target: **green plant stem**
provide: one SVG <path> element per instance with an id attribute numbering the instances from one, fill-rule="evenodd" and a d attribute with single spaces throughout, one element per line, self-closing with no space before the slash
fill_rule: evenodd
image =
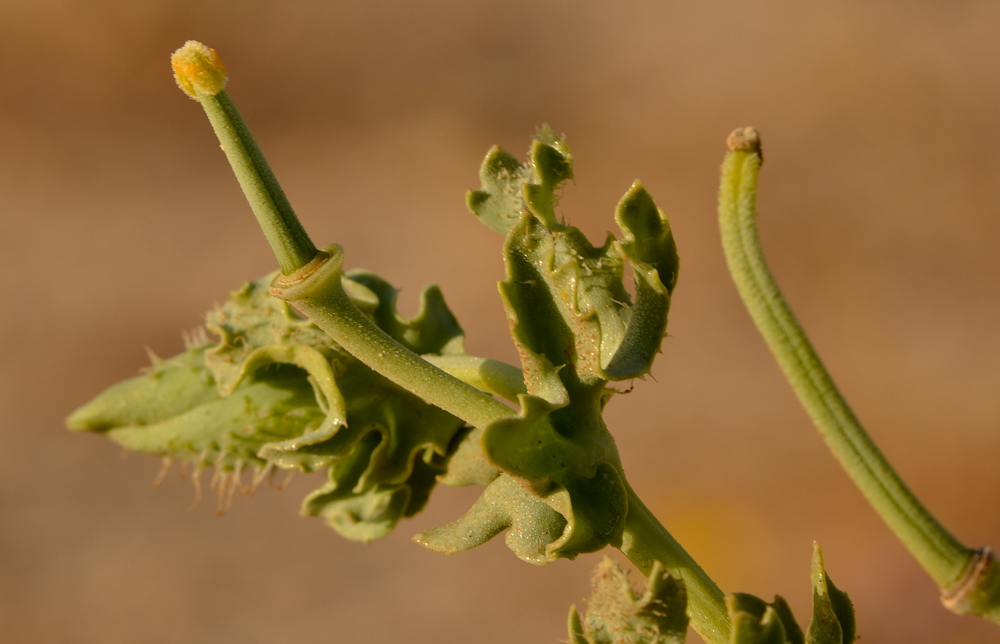
<path id="1" fill-rule="evenodd" d="M 443 371 L 396 341 L 369 320 L 344 292 L 341 281 L 343 258 L 343 250 L 334 244 L 318 255 L 315 260 L 292 275 L 277 277 L 270 293 L 289 302 L 351 354 L 377 372 L 428 402 L 445 410 L 475 427 L 484 427 L 497 420 L 515 416 L 516 412 L 488 394 Z"/>
<path id="2" fill-rule="evenodd" d="M 488 394 L 433 365 L 394 340 L 368 319 L 346 295 L 340 281 L 343 258 L 341 249 L 336 246 L 332 256 L 318 251 L 302 226 L 238 110 L 224 90 L 215 95 L 196 93 L 283 271 L 271 293 L 291 302 L 350 353 L 373 369 L 414 394 L 477 427 L 484 427 L 495 420 L 515 415 L 514 411 Z M 479 379 L 499 389 L 497 393 L 511 395 L 518 387 L 512 374 L 489 361 L 478 364 L 451 365 L 462 369 L 467 378 Z"/>
<path id="3" fill-rule="evenodd" d="M 198 99 L 203 107 L 252 209 L 279 262 L 283 274 L 289 275 L 316 257 L 317 249 L 299 221 L 270 167 L 238 110 L 224 89 L 215 95 L 208 95 L 198 92 Z"/>
<path id="4" fill-rule="evenodd" d="M 497 360 L 467 355 L 423 355 L 423 359 L 462 381 L 479 389 L 516 403 L 518 395 L 527 393 L 521 368 Z"/>
<path id="5" fill-rule="evenodd" d="M 758 174 L 761 163 L 759 140 L 753 131 L 753 141 L 741 148 L 738 140 L 724 160 L 719 199 L 719 212 L 722 240 L 730 272 L 746 307 L 800 401 L 835 457 L 872 506 L 942 590 L 947 590 L 963 579 L 975 555 L 936 520 L 907 487 L 869 437 L 838 390 L 783 297 L 766 263 L 757 234 L 755 208 Z"/>
<path id="6" fill-rule="evenodd" d="M 511 400 L 524 391 L 523 376 L 518 368 L 491 360 L 466 356 L 443 356 L 424 359 L 397 342 L 369 320 L 345 294 L 341 280 L 344 251 L 337 245 L 318 252 L 302 227 L 236 107 L 223 90 L 214 96 L 197 94 L 283 271 L 272 285 L 271 294 L 292 304 L 357 359 L 407 390 L 476 427 L 484 427 L 500 419 L 512 417 L 517 413 L 476 386 Z M 692 627 L 710 644 L 723 644 L 728 640 L 729 622 L 721 590 L 658 521 L 629 486 L 629 508 L 622 550 L 647 576 L 657 560 L 686 583 Z M 454 376 L 431 363 L 436 361 L 459 377 Z"/>
<path id="7" fill-rule="evenodd" d="M 513 417 L 516 412 L 483 391 L 461 381 L 401 345 L 372 323 L 354 304 L 343 290 L 341 278 L 343 253 L 339 246 L 331 246 L 319 254 L 315 260 L 295 274 L 277 277 L 270 292 L 293 305 L 355 357 L 405 389 L 477 427 L 484 427 L 502 418 Z M 621 550 L 648 576 L 656 560 L 686 583 L 692 627 L 710 644 L 724 644 L 728 641 L 729 621 L 722 591 L 659 522 L 627 483 L 628 489 L 628 512 Z M 461 377 L 508 399 L 524 391 L 520 369 L 496 361 L 466 356 L 429 357 Z"/>
<path id="8" fill-rule="evenodd" d="M 628 491 L 628 512 L 621 550 L 645 575 L 649 575 L 655 561 L 659 561 L 673 575 L 684 580 L 688 598 L 688 613 L 692 627 L 708 644 L 725 644 L 729 642 L 730 622 L 725 604 L 725 596 L 715 583 L 662 525 L 627 483 Z"/>

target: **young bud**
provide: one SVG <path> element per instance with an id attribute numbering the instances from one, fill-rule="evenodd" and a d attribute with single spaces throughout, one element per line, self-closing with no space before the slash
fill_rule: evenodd
<path id="1" fill-rule="evenodd" d="M 171 63 L 176 82 L 180 88 L 194 100 L 198 100 L 198 93 L 213 96 L 221 92 L 227 83 L 226 67 L 214 50 L 197 41 L 189 40 L 180 48 L 174 52 L 171 58 Z"/>

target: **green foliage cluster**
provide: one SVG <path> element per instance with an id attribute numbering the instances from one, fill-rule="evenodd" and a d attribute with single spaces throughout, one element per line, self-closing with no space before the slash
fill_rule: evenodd
<path id="1" fill-rule="evenodd" d="M 214 342 L 201 333 L 184 354 L 156 362 L 146 374 L 112 387 L 68 419 L 70 428 L 102 432 L 124 447 L 237 474 L 251 466 L 258 475 L 272 468 L 313 471 L 327 467 L 329 482 L 305 499 L 303 514 L 322 516 L 345 537 L 367 541 L 389 534 L 400 518 L 420 511 L 437 479 L 451 485 L 479 484 L 487 488 L 468 514 L 454 523 L 417 535 L 418 542 L 437 551 L 453 552 L 474 547 L 513 526 L 506 541 L 520 558 L 538 564 L 621 543 L 627 508 L 624 474 L 613 439 L 600 414 L 613 391 L 605 383 L 647 374 L 665 333 L 670 294 L 677 280 L 678 258 L 667 218 L 637 182 L 622 199 L 615 215 L 624 235 L 595 248 L 578 229 L 555 221 L 556 193 L 572 174 L 572 158 L 563 140 L 545 126 L 534 139 L 524 166 L 502 149 L 490 150 L 481 170 L 483 190 L 469 192 L 469 207 L 488 226 L 505 234 L 504 253 L 507 279 L 499 286 L 522 362 L 526 392 L 520 396 L 521 414 L 475 429 L 384 378 L 348 353 L 317 326 L 268 293 L 274 274 L 245 285 L 205 318 Z M 395 309 L 396 289 L 371 272 L 352 271 L 340 280 L 350 299 L 375 325 L 409 350 L 424 356 L 464 356 L 463 332 L 435 286 L 424 291 L 418 316 L 404 320 Z M 626 260 L 636 275 L 635 304 L 623 284 Z"/>
<path id="2" fill-rule="evenodd" d="M 169 359 L 156 359 L 146 373 L 113 386 L 68 418 L 70 429 L 102 432 L 124 448 L 191 462 L 197 470 L 211 465 L 224 475 L 214 478 L 221 500 L 242 490 L 241 472 L 253 469 L 253 486 L 275 468 L 309 472 L 327 468 L 328 482 L 303 500 L 302 514 L 322 517 L 346 538 L 367 542 L 389 534 L 401 518 L 421 511 L 464 430 L 458 419 L 397 386 L 350 355 L 311 322 L 298 316 L 286 303 L 268 295 L 273 274 L 235 290 L 224 304 L 207 314 L 205 326 L 216 339 L 212 341 L 204 331 L 193 334 L 186 351 Z M 395 311 L 396 289 L 368 271 L 354 271 L 342 281 L 354 302 L 388 333 L 421 354 L 463 355 L 464 334 L 436 286 L 422 292 L 419 314 L 408 320 Z"/>
<path id="3" fill-rule="evenodd" d="M 520 355 L 527 393 L 519 397 L 521 411 L 516 418 L 498 420 L 485 428 L 480 440 L 485 457 L 502 472 L 466 516 L 452 524 L 418 535 L 421 544 L 446 553 L 472 548 L 509 526 L 508 545 L 524 560 L 538 563 L 621 545 L 628 505 L 624 474 L 614 441 L 600 414 L 613 393 L 607 382 L 640 377 L 648 373 L 665 333 L 671 293 L 676 284 L 678 265 L 676 249 L 666 216 L 637 182 L 622 199 L 615 214 L 624 238 L 622 242 L 610 234 L 602 247 L 594 247 L 577 228 L 558 222 L 554 210 L 561 184 L 572 177 L 572 157 L 564 141 L 545 125 L 535 136 L 525 165 L 500 148 L 490 150 L 481 168 L 482 189 L 468 192 L 467 205 L 484 224 L 505 235 L 503 250 L 506 278 L 499 286 L 513 339 Z M 637 278 L 635 303 L 623 284 L 625 261 L 630 263 Z M 483 530 L 483 515 L 503 516 Z"/>
<path id="4" fill-rule="evenodd" d="M 646 376 L 660 348 L 680 262 L 667 218 L 637 181 L 616 206 L 615 218 L 622 233 L 596 248 L 580 231 L 555 217 L 560 189 L 572 175 L 573 159 L 563 139 L 545 126 L 535 135 L 524 164 L 497 147 L 489 152 L 480 170 L 482 188 L 468 193 L 468 208 L 486 225 L 504 235 L 503 254 L 506 274 L 499 289 L 522 369 L 465 355 L 463 331 L 435 286 L 423 290 L 418 315 L 405 319 L 395 309 L 397 290 L 367 270 L 341 273 L 339 248 L 327 275 L 367 321 L 394 343 L 480 389 L 518 402 L 518 410 L 477 428 L 388 379 L 335 341 L 331 335 L 276 296 L 277 273 L 244 285 L 206 316 L 205 329 L 192 335 L 184 352 L 167 360 L 156 358 L 146 373 L 111 387 L 68 418 L 70 429 L 102 433 L 125 448 L 189 462 L 197 471 L 212 466 L 221 504 L 244 490 L 243 473 L 250 470 L 251 488 L 273 470 L 327 471 L 327 482 L 304 498 L 301 514 L 320 517 L 346 538 L 367 542 L 389 534 L 401 518 L 420 512 L 436 484 L 483 486 L 482 495 L 461 519 L 415 536 L 417 543 L 448 554 L 475 547 L 506 530 L 505 542 L 519 558 L 537 565 L 624 544 L 631 495 L 614 440 L 601 415 L 614 392 L 608 383 Z M 595 591 L 583 620 L 573 607 L 569 624 L 573 644 L 682 642 L 689 623 L 686 583 L 656 560 L 645 593 L 637 598 L 621 569 L 607 559 L 595 574 Z M 726 603 L 732 643 L 802 643 L 802 634 L 780 597 L 772 605 L 747 595 L 732 595 Z M 838 608 L 809 630 L 809 642 L 853 642 L 853 621 L 841 628 L 850 605 L 821 572 L 815 594 Z M 634 297 L 624 285 L 626 262 L 635 278 Z"/>
<path id="5" fill-rule="evenodd" d="M 277 470 L 326 472 L 326 481 L 304 499 L 301 514 L 320 517 L 348 539 L 366 542 L 388 535 L 402 519 L 422 510 L 436 484 L 482 486 L 481 496 L 461 518 L 415 536 L 420 545 L 447 554 L 471 549 L 506 531 L 505 542 L 520 559 L 539 565 L 616 546 L 647 575 L 645 591 L 637 594 L 620 568 L 607 557 L 594 574 L 594 593 L 583 617 L 573 606 L 568 621 L 570 644 L 677 644 L 690 626 L 710 644 L 849 644 L 857 638 L 853 606 L 827 575 L 818 545 L 813 548 L 811 622 L 803 631 L 780 595 L 771 602 L 743 593 L 725 595 L 653 516 L 628 484 L 613 436 L 601 417 L 616 382 L 645 377 L 660 351 L 680 266 L 668 218 L 637 180 L 620 199 L 614 217 L 620 231 L 596 247 L 556 211 L 562 188 L 573 176 L 573 158 L 564 139 L 546 125 L 536 132 L 524 162 L 495 146 L 480 167 L 481 188 L 467 192 L 467 207 L 484 225 L 501 234 L 505 279 L 498 286 L 521 368 L 465 354 L 463 331 L 436 286 L 423 290 L 417 315 L 406 319 L 396 311 L 397 289 L 370 271 L 343 271 L 344 251 L 336 244 L 319 251 L 306 234 L 225 88 L 226 70 L 215 51 L 191 40 L 172 59 L 179 86 L 203 106 L 282 270 L 240 288 L 206 317 L 204 328 L 191 336 L 184 351 L 105 391 L 68 418 L 72 430 L 101 433 L 125 448 L 191 464 L 197 474 L 211 466 L 221 508 Z M 755 228 L 757 176 L 763 159 L 757 130 L 742 127 L 731 135 L 720 188 L 720 220 L 726 259 L 748 309 L 822 436 L 872 504 L 940 586 L 948 608 L 1000 621 L 1000 561 L 990 548 L 971 550 L 946 531 L 907 489 L 850 411 L 785 302 L 763 258 Z M 626 289 L 626 268 L 631 272 L 635 289 Z"/>
<path id="6" fill-rule="evenodd" d="M 184 352 L 169 359 L 155 358 L 147 372 L 111 387 L 68 418 L 70 429 L 102 433 L 125 448 L 192 463 L 196 471 L 212 466 L 221 504 L 244 490 L 243 473 L 250 470 L 251 488 L 273 470 L 327 471 L 327 482 L 304 498 L 301 514 L 320 517 L 346 538 L 367 542 L 389 534 L 401 518 L 420 512 L 436 484 L 483 486 L 483 493 L 466 514 L 454 522 L 416 535 L 418 544 L 448 554 L 475 547 L 506 530 L 506 543 L 519 558 L 538 565 L 624 543 L 631 494 L 613 438 L 601 415 L 614 390 L 608 383 L 646 376 L 660 348 L 680 264 L 668 220 L 638 181 L 623 196 L 614 213 L 622 238 L 610 234 L 599 248 L 555 215 L 560 189 L 572 175 L 573 159 L 564 140 L 546 125 L 534 137 L 525 164 L 497 147 L 489 152 L 480 171 L 482 188 L 468 193 L 468 207 L 484 224 L 504 235 L 503 253 L 506 275 L 499 288 L 522 369 L 465 355 L 463 331 L 435 286 L 423 290 L 418 315 L 405 319 L 395 309 L 397 290 L 367 270 L 341 274 L 338 248 L 326 276 L 373 327 L 397 345 L 486 392 L 517 400 L 519 410 L 475 427 L 392 381 L 340 345 L 322 328 L 276 296 L 277 273 L 244 285 L 206 316 L 205 329 L 192 335 Z M 595 591 L 584 620 L 572 608 L 569 625 L 573 644 L 681 642 L 688 626 L 688 595 L 684 581 L 658 561 L 653 564 L 645 594 L 637 598 L 622 571 L 607 559 L 596 572 Z M 733 641 L 747 644 L 801 641 L 801 633 L 781 599 L 770 605 L 745 594 L 727 600 Z M 635 278 L 634 298 L 624 286 L 626 262 Z"/>

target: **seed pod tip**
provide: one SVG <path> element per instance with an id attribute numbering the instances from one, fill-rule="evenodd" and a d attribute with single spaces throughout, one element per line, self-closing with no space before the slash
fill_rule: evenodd
<path id="1" fill-rule="evenodd" d="M 760 152 L 761 144 L 760 135 L 754 127 L 748 126 L 736 129 L 727 137 L 727 145 L 731 151 L 745 151 Z"/>

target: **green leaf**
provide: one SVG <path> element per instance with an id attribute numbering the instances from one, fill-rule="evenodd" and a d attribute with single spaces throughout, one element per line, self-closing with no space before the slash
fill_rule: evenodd
<path id="1" fill-rule="evenodd" d="M 803 634 L 794 617 L 786 601 L 780 596 L 775 596 L 774 601 L 769 603 L 752 595 L 741 593 L 736 593 L 726 597 L 726 604 L 731 623 L 730 644 L 803 644 Z"/>
<path id="2" fill-rule="evenodd" d="M 545 564 L 553 560 L 548 546 L 563 536 L 567 524 L 562 515 L 551 508 L 525 489 L 514 479 L 507 475 L 501 475 L 488 485 L 480 497 L 465 515 L 456 521 L 418 534 L 413 538 L 417 543 L 432 550 L 446 554 L 453 554 L 481 545 L 507 529 L 505 543 L 521 559 L 532 564 Z"/>
<path id="3" fill-rule="evenodd" d="M 524 482 L 524 486 L 565 518 L 567 531 L 547 546 L 548 560 L 560 557 L 572 558 L 581 553 L 597 551 L 608 545 L 620 547 L 628 508 L 627 492 L 616 447 L 598 412 L 586 416 L 569 407 L 560 409 L 537 397 L 521 396 L 522 411 L 520 416 L 495 422 L 486 428 L 481 442 L 487 458 L 505 472 Z"/>
<path id="4" fill-rule="evenodd" d="M 489 151 L 480 169 L 481 190 L 468 191 L 466 196 L 467 206 L 486 226 L 505 235 L 518 219 L 522 211 L 528 210 L 544 222 L 552 230 L 561 229 L 562 225 L 557 220 L 554 209 L 558 199 L 556 193 L 565 181 L 573 178 L 572 157 L 564 141 L 547 125 L 542 125 L 533 139 L 528 155 L 529 160 L 526 165 L 521 164 L 513 155 L 495 146 Z"/>
<path id="5" fill-rule="evenodd" d="M 571 609 L 568 622 L 571 644 L 680 644 L 684 642 L 688 624 L 686 591 L 683 582 L 672 577 L 659 562 L 655 563 L 647 581 L 647 586 L 642 596 L 637 597 L 624 571 L 610 557 L 605 557 L 595 570 L 593 577 L 594 590 L 590 599 L 585 619 L 581 620 L 575 605 Z"/>
<path id="6" fill-rule="evenodd" d="M 521 164 L 513 155 L 494 145 L 488 153 L 481 166 L 479 174 L 483 189 L 468 191 L 466 195 L 467 206 L 485 225 L 498 232 L 505 234 L 518 218 L 524 206 L 521 186 L 529 180 L 530 170 Z"/>
<path id="7" fill-rule="evenodd" d="M 465 515 L 455 522 L 417 535 L 414 540 L 430 549 L 451 554 L 480 545 L 509 528 L 505 543 L 523 560 L 539 564 L 598 550 L 609 544 L 620 545 L 627 507 L 627 495 L 619 469 L 605 461 L 618 459 L 613 443 L 576 444 L 558 435 L 550 423 L 551 405 L 538 397 L 520 396 L 523 417 L 495 423 L 484 429 L 478 428 L 456 439 L 442 482 L 451 485 L 479 484 L 487 486 L 481 497 Z M 591 432 L 595 437 L 611 438 L 605 429 L 603 434 Z"/>
<path id="8" fill-rule="evenodd" d="M 635 304 L 622 317 L 627 320 L 627 329 L 621 338 L 602 339 L 602 363 L 610 380 L 620 380 L 641 376 L 649 371 L 666 333 L 667 319 L 673 290 L 677 281 L 679 265 L 675 242 L 665 213 L 656 206 L 651 197 L 639 181 L 635 181 L 618 205 L 615 218 L 623 233 L 623 241 L 616 244 L 621 255 L 630 262 L 633 272 L 636 295 Z"/>
<path id="9" fill-rule="evenodd" d="M 439 408 L 430 405 L 357 362 L 348 365 L 348 370 L 337 380 L 347 405 L 347 424 L 325 442 L 302 450 L 318 454 L 346 455 L 359 447 L 368 434 L 373 432 L 381 435 L 381 440 L 371 453 L 368 466 L 360 476 L 359 484 L 363 487 L 379 484 L 398 484 L 406 481 L 411 476 L 414 461 L 428 450 L 442 457 L 446 456 L 453 438 L 463 426 L 463 422 Z M 278 458 L 278 453 L 264 450 L 270 458 Z"/>
<path id="10" fill-rule="evenodd" d="M 813 616 L 806 635 L 806 644 L 850 644 L 856 640 L 856 624 L 853 605 L 847 594 L 837 588 L 826 573 L 821 549 L 818 543 L 814 543 L 814 549 L 812 562 Z"/>
<path id="11" fill-rule="evenodd" d="M 812 566 L 813 613 L 810 625 L 805 635 L 796 622 L 785 600 L 778 596 L 769 604 L 753 595 L 738 593 L 727 596 L 726 603 L 731 623 L 730 644 L 850 644 L 857 639 L 853 606 L 847 594 L 836 588 L 825 571 L 820 546 L 814 543 Z"/>
<path id="12" fill-rule="evenodd" d="M 567 625 L 569 636 L 569 644 L 589 644 L 588 640 L 585 635 L 584 628 L 578 611 L 576 605 L 572 605 L 568 616 Z"/>
<path id="13" fill-rule="evenodd" d="M 609 234 L 603 245 L 595 248 L 581 231 L 558 221 L 555 210 L 561 185 L 573 177 L 573 158 L 564 140 L 546 125 L 533 138 L 526 165 L 498 148 L 491 149 L 481 168 L 482 189 L 468 193 L 468 206 L 485 224 L 506 235 L 503 248 L 506 276 L 499 288 L 513 339 L 520 355 L 526 394 L 519 396 L 521 411 L 517 417 L 498 421 L 482 430 L 482 451 L 486 459 L 563 517 L 567 531 L 546 543 L 544 561 L 621 545 L 628 502 L 621 464 L 613 439 L 600 414 L 613 393 L 607 381 L 642 377 L 648 372 L 664 338 L 672 289 L 676 285 L 678 260 L 669 222 L 637 181 L 617 206 L 616 219 L 623 234 L 621 242 Z M 635 304 L 624 284 L 626 260 L 632 266 L 636 284 Z"/>
<path id="14" fill-rule="evenodd" d="M 623 233 L 622 248 L 630 262 L 640 262 L 657 271 L 657 278 L 669 294 L 677 284 L 679 264 L 676 246 L 666 214 L 656 206 L 652 198 L 637 179 L 620 201 L 616 210 L 615 219 Z"/>
<path id="15" fill-rule="evenodd" d="M 562 227 L 555 214 L 555 207 L 558 201 L 556 193 L 565 181 L 573 178 L 572 157 L 562 140 L 547 126 L 543 126 L 533 142 L 529 152 L 530 166 L 532 171 L 531 182 L 522 186 L 523 197 L 528 210 L 545 224 L 550 230 L 558 230 Z"/>
<path id="16" fill-rule="evenodd" d="M 85 405 L 74 411 L 67 420 L 67 427 L 74 431 L 91 431 L 100 432 L 114 427 L 136 425 L 150 425 L 160 422 L 218 398 L 216 385 L 211 373 L 204 366 L 204 351 L 208 345 L 204 343 L 197 343 L 186 351 L 168 360 L 154 357 L 154 364 L 145 371 L 144 375 L 126 380 L 111 386 Z"/>
<path id="17" fill-rule="evenodd" d="M 443 295 L 438 286 L 430 286 L 421 292 L 418 314 L 411 318 L 404 318 L 396 311 L 396 302 L 399 291 L 372 272 L 361 270 L 353 270 L 348 273 L 350 280 L 367 288 L 377 296 L 378 305 L 371 315 L 374 322 L 386 333 L 417 354 L 456 355 L 464 354 L 464 333 L 457 320 L 445 303 Z"/>
<path id="18" fill-rule="evenodd" d="M 557 189 L 572 176 L 572 157 L 564 141 L 545 125 L 533 140 L 527 165 L 521 165 L 509 154 L 495 147 L 487 156 L 481 171 L 483 189 L 468 193 L 469 209 L 493 229 L 508 235 L 505 251 L 508 273 L 504 295 L 511 304 L 519 299 L 512 291 L 538 289 L 550 292 L 548 298 L 555 306 L 539 319 L 563 320 L 582 343 L 594 346 L 574 346 L 575 356 L 600 358 L 591 365 L 602 379 L 622 380 L 640 377 L 648 373 L 665 333 L 671 294 L 676 284 L 679 264 L 676 247 L 667 217 L 637 180 L 618 204 L 615 216 L 624 237 L 618 242 L 610 234 L 602 247 L 594 247 L 578 229 L 557 222 L 554 210 Z M 625 260 L 631 264 L 636 284 L 635 305 L 623 285 Z M 565 345 L 548 352 L 540 351 L 555 365 L 566 363 Z M 547 296 L 540 292 L 534 297 L 526 293 L 521 299 L 536 304 Z M 534 270 L 519 270 L 518 255 L 525 259 Z"/>
<path id="19" fill-rule="evenodd" d="M 579 306 L 581 274 L 576 250 L 568 260 L 564 250 L 557 259 L 557 244 L 551 232 L 529 214 L 525 214 L 509 232 L 504 245 L 506 279 L 500 283 L 500 291 L 508 317 L 513 339 L 521 355 L 525 381 L 528 393 L 542 397 L 554 404 L 566 403 L 567 389 L 603 387 L 604 379 L 600 364 L 600 322 L 594 312 Z M 617 296 L 627 298 L 623 286 Z"/>
<path id="20" fill-rule="evenodd" d="M 412 473 L 402 482 L 393 484 L 366 485 L 361 481 L 372 453 L 384 438 L 377 432 L 370 432 L 347 457 L 328 469 L 328 483 L 310 494 L 303 501 L 301 512 L 302 516 L 320 516 L 338 532 L 349 539 L 366 542 L 387 536 L 394 529 L 400 518 L 412 516 L 423 508 L 436 482 L 436 477 L 444 472 L 444 468 L 433 452 L 425 452 L 424 457 L 415 460 Z"/>
<path id="21" fill-rule="evenodd" d="M 483 428 L 469 428 L 459 433 L 453 440 L 453 447 L 448 450 L 450 454 L 447 465 L 447 472 L 440 477 L 440 481 L 447 485 L 455 487 L 472 485 L 487 486 L 502 474 L 498 468 L 483 453 L 481 440 Z"/>
<path id="22" fill-rule="evenodd" d="M 349 355 L 313 323 L 298 316 L 286 303 L 267 294 L 274 273 L 234 291 L 229 299 L 206 316 L 206 326 L 219 340 L 214 343 L 202 334 L 183 354 L 167 360 L 157 360 L 147 373 L 112 387 L 72 415 L 67 422 L 72 429 L 105 432 L 109 438 L 130 449 L 192 461 L 199 468 L 209 465 L 226 472 L 242 472 L 245 466 L 292 468 L 310 471 L 329 466 L 328 482 L 305 500 L 302 513 L 324 517 L 330 525 L 349 538 L 367 541 L 388 534 L 400 519 L 422 509 L 452 449 L 458 449 L 462 421 L 395 385 Z M 395 311 L 396 289 L 370 272 L 357 271 L 342 280 L 351 298 L 386 332 L 413 349 L 424 353 L 462 356 L 464 335 L 436 286 L 423 291 L 419 314 L 406 319 Z"/>

